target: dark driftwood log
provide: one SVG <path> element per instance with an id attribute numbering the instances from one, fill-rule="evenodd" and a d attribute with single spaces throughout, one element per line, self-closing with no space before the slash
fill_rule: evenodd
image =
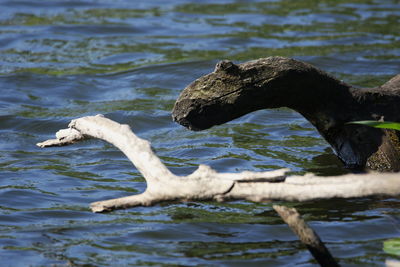
<path id="1" fill-rule="evenodd" d="M 339 265 L 335 260 L 319 237 L 314 231 L 313 229 L 309 227 L 299 214 L 296 209 L 283 206 L 274 205 L 273 207 L 275 210 L 288 225 L 292 230 L 299 238 L 300 240 L 307 248 L 313 256 L 318 262 L 322 266 L 330 266 L 335 267 Z"/>
<path id="2" fill-rule="evenodd" d="M 383 171 L 400 171 L 400 136 L 397 132 L 372 128 L 366 126 L 345 124 L 352 121 L 371 120 L 400 121 L 400 75 L 396 76 L 382 86 L 376 88 L 364 89 L 355 88 L 332 77 L 326 73 L 308 64 L 296 60 L 280 57 L 270 57 L 235 65 L 229 61 L 222 61 L 217 64 L 214 72 L 199 78 L 184 89 L 174 106 L 173 115 L 174 120 L 192 130 L 202 130 L 234 119 L 253 111 L 270 108 L 288 107 L 298 112 L 314 125 L 319 132 L 332 147 L 337 155 L 348 168 L 361 169 L 368 168 Z"/>

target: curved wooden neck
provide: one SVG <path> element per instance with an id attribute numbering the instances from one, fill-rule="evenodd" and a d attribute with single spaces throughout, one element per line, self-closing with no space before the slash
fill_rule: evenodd
<path id="1" fill-rule="evenodd" d="M 358 89 L 323 74 L 308 80 L 314 82 L 299 82 L 299 86 L 295 90 L 297 97 L 286 106 L 295 110 L 304 116 L 318 131 L 331 146 L 336 154 L 348 168 L 358 170 L 368 168 L 383 171 L 400 171 L 400 132 L 372 128 L 348 123 L 363 120 L 373 120 L 400 121 L 400 95 L 393 81 L 380 87 L 368 89 Z M 396 82 L 400 80 L 396 78 Z"/>

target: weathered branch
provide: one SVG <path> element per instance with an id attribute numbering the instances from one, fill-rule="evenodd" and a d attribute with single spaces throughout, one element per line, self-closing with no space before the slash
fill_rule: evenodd
<path id="1" fill-rule="evenodd" d="M 350 174 L 338 177 L 317 177 L 311 174 L 303 176 L 294 176 L 286 177 L 287 169 L 262 172 L 219 173 L 207 166 L 202 165 L 193 173 L 184 177 L 173 175 L 153 152 L 149 142 L 138 137 L 133 133 L 128 125 L 122 125 L 100 115 L 75 119 L 69 125 L 69 129 L 59 131 L 55 139 L 36 144 L 41 147 L 68 145 L 87 138 L 96 138 L 104 140 L 114 145 L 126 155 L 141 173 L 147 182 L 147 189 L 141 194 L 110 200 L 96 202 L 91 204 L 92 211 L 99 212 L 142 205 L 147 206 L 162 201 L 195 199 L 199 200 L 212 199 L 220 201 L 239 199 L 255 201 L 277 200 L 296 201 L 304 201 L 316 199 L 341 198 L 347 198 L 380 195 L 386 195 L 391 196 L 400 195 L 400 174 L 385 174 L 371 173 L 363 175 Z"/>
<path id="2" fill-rule="evenodd" d="M 335 267 L 339 265 L 314 230 L 308 226 L 306 222 L 302 219 L 300 215 L 295 208 L 290 208 L 283 206 L 274 205 L 273 208 L 288 225 L 292 230 L 299 238 L 300 240 L 307 248 L 313 256 L 318 262 L 322 266 L 330 266 Z"/>

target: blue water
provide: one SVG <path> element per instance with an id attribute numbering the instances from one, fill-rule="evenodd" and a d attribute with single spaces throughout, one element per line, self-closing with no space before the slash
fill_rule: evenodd
<path id="1" fill-rule="evenodd" d="M 317 263 L 271 208 L 271 203 L 259 204 L 241 201 L 226 203 L 205 202 L 163 203 L 153 207 L 140 207 L 103 214 L 91 213 L 88 206 L 91 202 L 130 195 L 143 191 L 146 185 L 140 174 L 116 148 L 104 142 L 93 140 L 66 147 L 42 149 L 36 147 L 36 143 L 53 137 L 56 131 L 67 126 L 70 119 L 100 113 L 116 121 L 129 124 L 137 135 L 152 142 L 155 151 L 173 172 L 179 175 L 189 175 L 200 164 L 207 164 L 219 171 L 268 170 L 287 167 L 298 173 L 313 172 L 323 176 L 347 173 L 326 143 L 308 122 L 290 109 L 266 110 L 253 113 L 226 124 L 200 132 L 192 132 L 172 122 L 170 112 L 181 90 L 194 79 L 213 70 L 216 61 L 227 58 L 239 62 L 275 55 L 291 57 L 308 62 L 356 86 L 377 86 L 400 72 L 400 5 L 397 0 L 301 1 L 278 0 L 262 1 L 155 1 L 102 0 L 82 1 L 0 1 L 0 257 L 2 266 L 307 266 Z M 396 198 L 365 198 L 361 199 L 292 203 L 319 234 L 340 264 L 347 266 L 382 265 L 386 259 L 397 258 L 383 251 L 383 242 L 400 235 L 399 231 L 386 214 L 399 216 L 400 201 Z"/>

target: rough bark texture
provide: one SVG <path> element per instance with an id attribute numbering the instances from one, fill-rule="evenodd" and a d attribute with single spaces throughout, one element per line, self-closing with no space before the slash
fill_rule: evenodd
<path id="1" fill-rule="evenodd" d="M 313 256 L 318 262 L 322 266 L 330 266 L 335 267 L 339 266 L 339 265 L 314 230 L 308 226 L 306 222 L 302 219 L 300 215 L 295 208 L 290 208 L 283 206 L 274 205 L 273 207 L 275 210 L 285 222 L 299 238 L 300 240 L 307 248 Z"/>
<path id="2" fill-rule="evenodd" d="M 127 156 L 145 178 L 147 185 L 146 191 L 141 194 L 92 203 L 90 208 L 95 212 L 100 212 L 136 206 L 148 206 L 163 201 L 179 200 L 184 201 L 191 199 L 196 200 L 214 199 L 220 201 L 239 199 L 255 201 L 277 200 L 296 201 L 304 201 L 317 199 L 340 198 L 347 198 L 380 195 L 395 196 L 400 195 L 400 176 L 396 174 L 385 174 L 371 173 L 363 175 L 350 174 L 338 177 L 317 177 L 311 174 L 303 176 L 286 176 L 287 169 L 263 172 L 219 173 L 204 165 L 200 165 L 194 173 L 184 177 L 173 175 L 152 150 L 149 142 L 138 137 L 133 133 L 128 125 L 122 125 L 99 115 L 95 116 L 83 117 L 72 121 L 69 125 L 70 129 L 62 130 L 56 134 L 57 138 L 36 144 L 40 147 L 67 145 L 89 138 L 98 138 L 106 141 L 116 146 Z"/>
<path id="3" fill-rule="evenodd" d="M 222 61 L 217 64 L 214 72 L 199 78 L 184 89 L 174 106 L 173 115 L 174 120 L 192 130 L 202 130 L 232 120 L 255 110 L 282 107 L 288 107 L 298 112 L 314 125 L 321 135 L 332 147 L 337 155 L 348 168 L 359 169 L 369 168 L 381 171 L 400 171 L 400 136 L 398 132 L 378 129 L 365 126 L 346 124 L 349 122 L 363 120 L 380 120 L 400 122 L 400 75 L 396 76 L 380 87 L 367 89 L 355 88 L 332 77 L 320 70 L 306 63 L 282 57 L 270 57 L 239 64 L 235 64 L 229 61 Z"/>

